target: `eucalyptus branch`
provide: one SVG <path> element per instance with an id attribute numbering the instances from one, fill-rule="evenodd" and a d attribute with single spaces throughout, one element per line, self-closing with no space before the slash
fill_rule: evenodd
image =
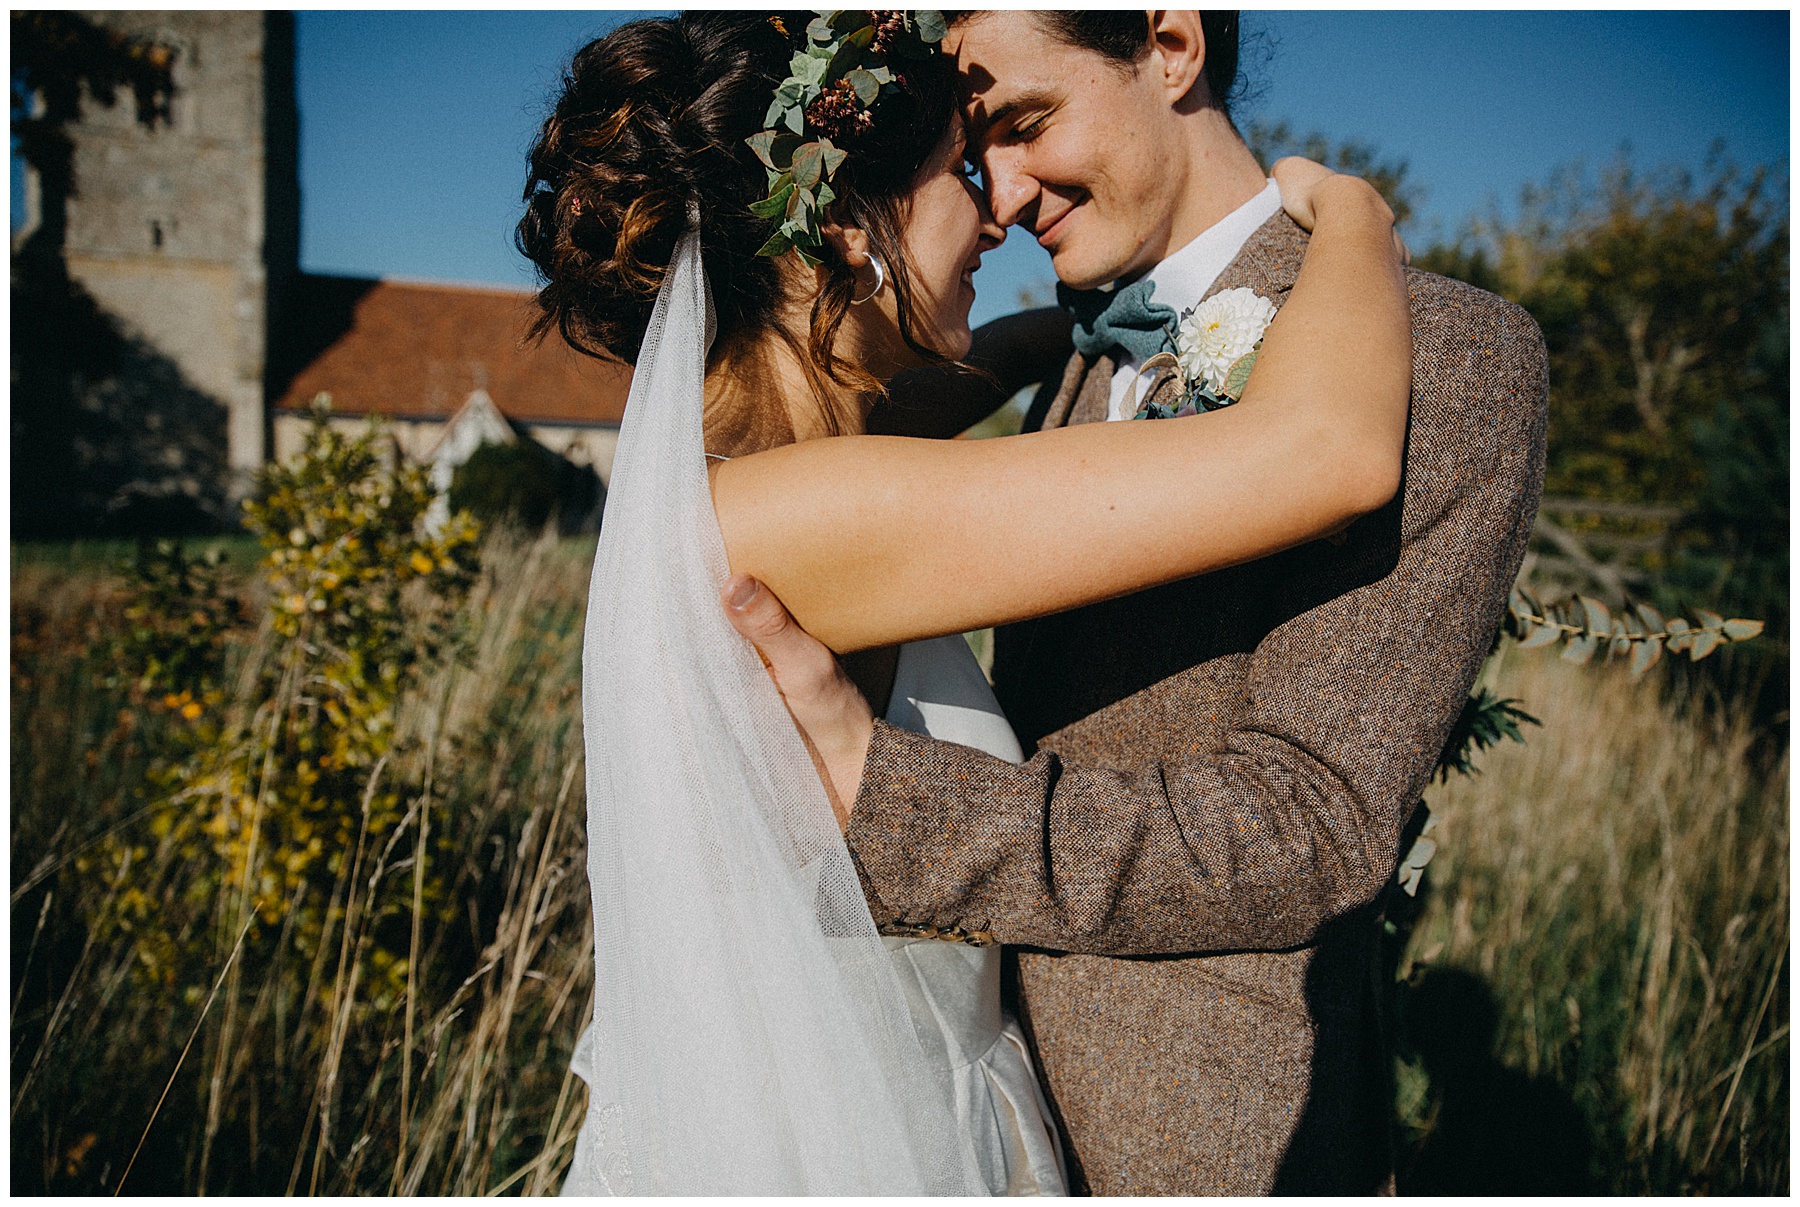
<path id="1" fill-rule="evenodd" d="M 1489 667 L 1498 656 L 1498 641 L 1511 636 L 1522 649 L 1544 648 L 1563 641 L 1562 659 L 1579 665 L 1589 663 L 1603 647 L 1607 658 L 1627 657 L 1632 677 L 1639 677 L 1667 653 L 1685 654 L 1696 663 L 1723 645 L 1753 639 L 1763 631 L 1764 621 L 1726 618 L 1706 609 L 1695 609 L 1695 619 L 1665 617 L 1652 605 L 1635 602 L 1615 613 L 1602 602 L 1583 595 L 1569 595 L 1546 604 L 1525 587 L 1515 585 Z M 1434 775 L 1444 782 L 1453 774 L 1476 775 L 1475 757 L 1504 740 L 1525 743 L 1521 724 L 1541 724 L 1513 699 L 1501 699 L 1487 688 L 1485 672 L 1464 704 L 1448 738 Z"/>
<path id="2" fill-rule="evenodd" d="M 1646 603 L 1628 604 L 1616 613 L 1601 602 L 1585 595 L 1572 595 L 1546 604 L 1523 586 L 1514 586 L 1503 628 L 1523 649 L 1542 648 L 1563 641 L 1562 660 L 1585 665 L 1604 647 L 1608 658 L 1628 656 L 1631 675 L 1639 676 L 1662 659 L 1663 653 L 1685 654 L 1696 663 L 1723 645 L 1748 640 L 1762 634 L 1764 621 L 1737 618 L 1727 619 L 1707 609 L 1696 609 L 1694 621 L 1678 616 L 1665 618 L 1655 607 Z"/>

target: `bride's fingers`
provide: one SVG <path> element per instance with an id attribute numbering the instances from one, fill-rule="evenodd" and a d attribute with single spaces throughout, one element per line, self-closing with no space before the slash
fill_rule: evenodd
<path id="1" fill-rule="evenodd" d="M 1277 161 L 1270 170 L 1280 189 L 1283 208 L 1296 223 L 1308 232 L 1315 228 L 1317 217 L 1314 203 L 1315 193 L 1321 183 L 1339 174 L 1314 161 L 1291 155 Z M 1411 265 L 1411 253 L 1405 242 L 1396 231 L 1393 235 L 1394 247 L 1402 265 Z"/>
<path id="2" fill-rule="evenodd" d="M 1280 190 L 1283 207 L 1292 219 L 1305 230 L 1311 231 L 1316 223 L 1311 194 L 1318 184 L 1336 174 L 1330 169 L 1314 161 L 1296 156 L 1289 156 L 1276 161 L 1270 171 Z"/>

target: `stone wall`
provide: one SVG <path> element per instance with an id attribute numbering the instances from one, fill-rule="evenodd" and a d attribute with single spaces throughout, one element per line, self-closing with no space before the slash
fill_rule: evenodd
<path id="1" fill-rule="evenodd" d="M 241 494 L 268 449 L 266 332 L 298 270 L 299 207 L 292 14 L 217 11 L 88 13 L 94 22 L 155 38 L 176 48 L 171 124 L 149 131 L 135 123 L 129 102 L 106 108 L 89 102 L 73 129 L 76 194 L 69 200 L 66 256 L 70 272 L 125 328 L 174 362 L 187 381 L 225 406 L 233 494 Z"/>

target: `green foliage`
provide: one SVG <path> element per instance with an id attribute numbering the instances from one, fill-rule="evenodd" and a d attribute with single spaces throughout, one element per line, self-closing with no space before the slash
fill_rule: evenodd
<path id="1" fill-rule="evenodd" d="M 274 928 L 249 910 L 204 822 L 212 798 L 171 785 L 151 765 L 216 774 L 235 761 L 267 768 L 266 814 L 251 889 L 289 832 L 297 771 L 287 734 L 325 724 L 276 695 L 294 643 L 269 622 L 267 570 L 225 581 L 263 622 L 222 634 L 224 700 L 196 722 L 132 695 L 132 681 L 115 667 L 115 634 L 141 591 L 101 561 L 35 545 L 14 552 L 12 705 L 14 1189 L 81 1194 L 474 1194 L 555 1191 L 585 1109 L 568 1057 L 587 1015 L 592 964 L 581 824 L 580 640 L 593 540 L 522 542 L 506 532 L 484 539 L 481 570 L 432 658 L 414 658 L 404 676 L 379 777 L 363 778 L 353 812 L 395 784 L 408 810 L 383 840 L 352 845 L 336 879 L 307 874 Z M 302 652 L 296 695 L 322 697 L 329 653 Z M 200 753 L 207 724 L 219 751 Z"/>
<path id="2" fill-rule="evenodd" d="M 1692 445 L 1702 467 L 1702 482 L 1695 503 L 1673 528 L 1668 551 L 1653 582 L 1653 598 L 1664 608 L 1679 609 L 1685 600 L 1703 599 L 1717 610 L 1768 618 L 1769 638 L 1713 670 L 1710 680 L 1729 694 L 1755 696 L 1760 719 L 1782 717 L 1788 708 L 1789 526 L 1787 317 L 1785 313 L 1768 323 L 1751 359 L 1752 394 L 1717 401 L 1709 415 L 1695 418 L 1689 426 Z"/>
<path id="3" fill-rule="evenodd" d="M 1484 684 L 1505 640 L 1510 638 L 1522 649 L 1540 649 L 1562 643 L 1561 660 L 1578 665 L 1588 664 L 1603 650 L 1605 662 L 1617 657 L 1626 660 L 1634 680 L 1662 660 L 1664 653 L 1686 654 L 1690 662 L 1701 661 L 1720 648 L 1761 636 L 1765 626 L 1761 620 L 1727 619 L 1708 609 L 1697 609 L 1695 621 L 1679 616 L 1666 617 L 1649 603 L 1639 603 L 1615 612 L 1599 600 L 1576 594 L 1544 603 L 1529 588 L 1515 585 L 1491 660 L 1454 724 L 1434 774 L 1439 781 L 1448 781 L 1451 775 L 1477 775 L 1475 758 L 1505 739 L 1522 744 L 1526 741 L 1519 724 L 1540 725 L 1538 720 L 1518 707 L 1519 700 L 1497 698 Z"/>
<path id="4" fill-rule="evenodd" d="M 1423 196 L 1423 188 L 1407 180 L 1409 165 L 1406 159 L 1381 159 L 1379 150 L 1373 145 L 1354 138 L 1335 143 L 1322 133 L 1315 131 L 1300 136 L 1286 120 L 1273 123 L 1253 122 L 1246 141 L 1260 162 L 1267 167 L 1280 158 L 1297 155 L 1317 161 L 1334 170 L 1363 177 L 1377 189 L 1393 210 L 1397 226 L 1407 221 Z"/>
<path id="5" fill-rule="evenodd" d="M 395 712 L 417 669 L 444 655 L 454 616 L 475 577 L 478 527 L 465 513 L 433 532 L 424 521 L 434 494 L 420 468 L 386 463 L 378 430 L 349 435 L 331 426 L 328 401 L 320 399 L 300 458 L 265 468 L 258 496 L 245 504 L 246 523 L 265 548 L 261 571 L 269 589 L 264 656 L 245 670 L 251 688 L 222 716 L 218 650 L 231 621 L 214 576 L 200 573 L 176 549 L 141 563 L 125 665 L 189 724 L 153 765 L 146 788 L 155 821 L 147 834 L 107 841 L 88 870 L 122 886 L 119 921 L 140 937 L 141 973 L 175 989 L 185 945 L 217 939 L 194 928 L 218 896 L 236 897 L 249 932 L 248 959 L 255 961 L 281 927 L 304 956 L 314 957 L 331 932 L 359 853 L 371 844 L 396 842 L 430 789 L 382 771 L 400 751 Z M 180 905 L 142 893 L 127 869 L 148 857 L 151 839 L 172 839 L 195 868 Z M 390 997 L 404 989 L 406 935 L 380 933 L 365 954 Z M 439 889 L 435 878 L 415 887 L 414 896 L 435 907 Z M 385 907 L 398 910 L 403 900 L 391 891 Z"/>
<path id="6" fill-rule="evenodd" d="M 466 511 L 484 523 L 516 522 L 531 532 L 542 528 L 553 516 L 561 519 L 564 529 L 573 529 L 593 514 L 603 492 L 592 468 L 575 465 L 533 441 L 523 439 L 508 443 L 483 443 L 453 473 L 447 500 L 452 511 Z"/>
<path id="7" fill-rule="evenodd" d="M 1515 219 L 1495 215 L 1472 225 L 1454 245 L 1431 248 L 1416 263 L 1501 294 L 1523 305 L 1543 327 L 1550 355 L 1551 406 L 1546 494 L 1600 503 L 1588 513 L 1565 512 L 1539 530 L 1549 555 L 1594 565 L 1569 546 L 1613 551 L 1591 584 L 1617 605 L 1625 586 L 1666 614 L 1693 610 L 1697 600 L 1718 613 L 1759 616 L 1768 622 L 1768 640 L 1695 671 L 1726 694 L 1754 696 L 1759 719 L 1781 717 L 1787 709 L 1788 557 L 1788 224 L 1784 191 L 1766 169 L 1740 171 L 1719 151 L 1699 176 L 1675 171 L 1640 173 L 1622 160 L 1592 180 L 1578 168 L 1561 171 L 1547 185 L 1526 188 Z M 1593 643 L 1571 635 L 1566 656 L 1580 657 L 1613 640 L 1595 633 Z M 1660 650 L 1647 641 L 1633 643 L 1632 656 L 1654 662 Z M 1654 521 L 1632 507 L 1673 511 L 1679 519 Z M 1685 645 L 1690 655 L 1714 648 L 1703 635 Z"/>
<path id="8" fill-rule="evenodd" d="M 1415 254 L 1412 261 L 1413 268 L 1462 281 L 1490 293 L 1507 296 L 1507 281 L 1488 246 L 1465 239 L 1452 243 L 1437 243 Z"/>
<path id="9" fill-rule="evenodd" d="M 1771 321 L 1786 327 L 1788 230 L 1785 207 L 1764 168 L 1745 174 L 1717 153 L 1700 180 L 1685 172 L 1639 173 L 1622 160 L 1591 181 L 1578 169 L 1563 170 L 1547 185 L 1526 188 L 1515 220 L 1493 216 L 1471 226 L 1454 246 L 1429 249 L 1417 264 L 1504 295 L 1528 309 L 1544 331 L 1550 354 L 1552 403 L 1547 493 L 1623 501 L 1692 504 L 1702 492 L 1709 465 L 1688 432 L 1690 419 L 1711 414 L 1717 405 L 1772 392 L 1786 397 L 1786 349 L 1777 363 L 1757 352 Z"/>
<path id="10" fill-rule="evenodd" d="M 1789 414 L 1787 405 L 1789 327 L 1785 310 L 1765 322 L 1747 367 L 1748 393 L 1739 399 L 1719 399 L 1710 416 L 1698 416 L 1691 421 L 1692 442 L 1705 468 L 1701 492 L 1684 525 L 1708 534 L 1727 555 L 1752 562 L 1786 561 L 1789 526 Z"/>
<path id="11" fill-rule="evenodd" d="M 1452 774 L 1471 776 L 1478 774 L 1474 756 L 1496 746 L 1503 738 L 1522 745 L 1525 740 L 1520 724 L 1541 725 L 1539 720 L 1518 707 L 1520 700 L 1498 698 L 1485 687 L 1479 687 L 1467 700 L 1454 725 L 1436 770 L 1436 779 L 1446 782 Z"/>
<path id="12" fill-rule="evenodd" d="M 488 539 L 483 574 L 464 607 L 474 649 L 447 693 L 431 678 L 400 702 L 398 730 L 442 735 L 437 743 L 406 743 L 388 765 L 403 782 L 421 784 L 427 755 L 434 760 L 432 834 L 454 835 L 437 858 L 460 916 L 426 915 L 413 997 L 370 1002 L 354 956 L 396 924 L 363 913 L 359 890 L 322 962 L 299 959 L 290 946 L 247 966 L 243 985 L 199 1015 L 236 932 L 208 951 L 186 947 L 176 983 L 201 987 L 194 999 L 132 982 L 133 949 L 89 928 L 117 905 L 110 881 L 55 871 L 102 832 L 143 833 L 136 777 L 173 714 L 128 713 L 123 687 L 105 687 L 105 648 L 124 601 L 92 561 L 46 574 L 30 548 L 14 560 L 13 750 L 15 1191 L 111 1193 L 172 1072 L 179 1072 L 125 1193 L 482 1194 L 501 1186 L 553 1192 L 586 1101 L 566 1062 L 587 1012 L 592 968 L 580 817 L 579 642 L 592 539 L 518 552 Z M 1492 989 L 1494 1033 L 1470 1038 L 1483 1055 L 1572 1099 L 1591 1130 L 1598 1188 L 1617 1193 L 1775 1192 L 1787 1189 L 1787 811 L 1785 758 L 1753 759 L 1741 711 L 1680 708 L 1680 680 L 1656 674 L 1637 681 L 1548 658 L 1509 657 L 1491 684 L 1496 696 L 1526 698 L 1545 728 L 1488 750 L 1481 777 L 1456 777 L 1432 794 L 1437 852 L 1414 904 L 1420 913 L 1396 975 L 1458 967 Z M 1419 1143 L 1442 1143 L 1440 1104 L 1454 1085 L 1435 1070 L 1402 1067 L 1403 1189 Z M 169 882 L 151 891 L 180 908 L 188 877 L 215 881 L 214 862 L 152 839 L 145 859 Z M 406 839 L 367 853 L 359 883 L 407 879 L 411 853 Z M 240 672 L 263 654 L 240 633 L 231 640 L 225 678 L 252 696 L 263 689 Z M 1441 1025 L 1475 1031 L 1453 1013 Z"/>
<path id="13" fill-rule="evenodd" d="M 445 618 L 474 579 L 479 525 L 468 515 L 456 514 L 435 533 L 425 521 L 434 493 L 423 470 L 382 447 L 382 430 L 377 424 L 356 435 L 337 430 L 330 422 L 329 399 L 322 395 L 315 402 L 303 454 L 290 464 L 272 463 L 264 469 L 259 494 L 245 505 L 246 525 L 266 548 L 264 567 L 276 596 L 271 616 L 279 634 L 327 646 L 353 667 L 351 685 L 395 681 L 413 662 L 436 655 Z M 424 589 L 402 599 L 414 582 Z"/>
<path id="14" fill-rule="evenodd" d="M 128 625 L 113 639 L 113 684 L 128 683 L 134 698 L 159 699 L 165 707 L 181 709 L 191 721 L 205 701 L 217 702 L 229 636 L 244 624 L 244 611 L 223 552 L 215 548 L 194 559 L 177 541 L 140 541 L 135 558 L 123 565 L 132 595 L 122 614 Z"/>
<path id="15" fill-rule="evenodd" d="M 1650 604 L 1640 603 L 1614 613 L 1604 603 L 1580 594 L 1545 604 L 1528 589 L 1518 585 L 1510 595 L 1505 631 L 1527 650 L 1563 642 L 1562 659 L 1579 665 L 1587 663 L 1603 648 L 1608 658 L 1627 658 L 1634 678 L 1661 660 L 1664 652 L 1687 655 L 1691 662 L 1698 662 L 1726 644 L 1757 638 L 1765 627 L 1761 620 L 1727 619 L 1707 609 L 1699 609 L 1693 622 L 1681 616 L 1666 617 Z"/>
<path id="16" fill-rule="evenodd" d="M 806 43 L 791 56 L 790 75 L 778 85 L 764 119 L 765 128 L 745 141 L 766 168 L 768 188 L 765 197 L 749 207 L 751 214 L 778 224 L 757 255 L 778 256 L 792 249 L 809 267 L 818 264 L 820 215 L 837 197 L 829 182 L 847 155 L 831 139 L 846 141 L 868 127 L 881 98 L 903 91 L 898 60 L 925 58 L 948 31 L 943 16 L 934 10 L 893 11 L 819 10 L 806 27 Z M 779 31 L 787 32 L 781 17 L 769 18 Z M 807 140 L 808 127 L 816 137 Z"/>

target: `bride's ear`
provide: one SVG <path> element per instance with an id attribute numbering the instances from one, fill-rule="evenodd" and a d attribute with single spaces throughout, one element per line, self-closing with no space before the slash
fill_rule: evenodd
<path id="1" fill-rule="evenodd" d="M 859 227 L 846 225 L 838 222 L 825 222 L 819 228 L 821 236 L 838 254 L 841 260 L 854 271 L 860 271 L 866 267 L 872 244 L 866 231 Z"/>
<path id="2" fill-rule="evenodd" d="M 835 222 L 822 223 L 819 229 L 823 240 L 838 254 L 841 263 L 849 268 L 855 280 L 855 293 L 863 296 L 852 300 L 866 300 L 880 290 L 883 279 L 883 271 L 874 258 L 872 242 L 864 228 Z"/>

